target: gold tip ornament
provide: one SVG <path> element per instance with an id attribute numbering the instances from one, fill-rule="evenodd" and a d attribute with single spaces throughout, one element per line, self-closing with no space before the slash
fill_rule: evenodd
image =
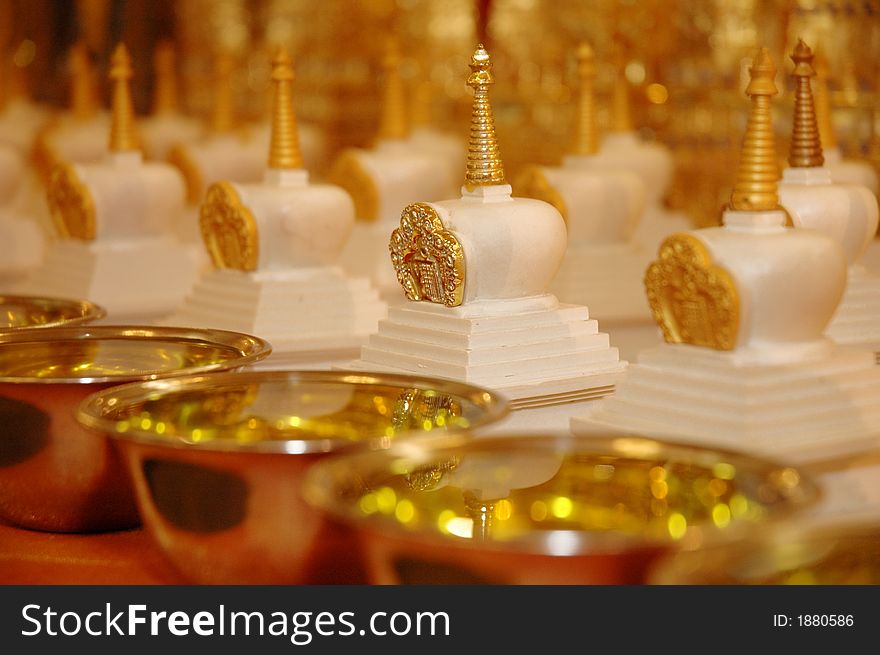
<path id="1" fill-rule="evenodd" d="M 79 41 L 71 49 L 69 55 L 69 62 L 71 77 L 71 95 L 70 99 L 71 111 L 74 117 L 81 120 L 89 119 L 97 113 L 98 103 L 96 95 L 95 74 L 94 67 L 87 47 L 84 42 Z"/>
<path id="2" fill-rule="evenodd" d="M 818 167 L 823 165 L 824 161 L 811 87 L 811 78 L 816 75 L 811 65 L 814 57 L 812 51 L 800 38 L 790 57 L 795 65 L 793 73 L 795 80 L 795 93 L 792 135 L 788 162 L 793 167 Z"/>
<path id="3" fill-rule="evenodd" d="M 161 41 L 156 47 L 153 59 L 155 76 L 154 81 L 153 114 L 175 113 L 178 109 L 178 94 L 174 46 L 170 41 Z"/>
<path id="4" fill-rule="evenodd" d="M 488 88 L 494 81 L 491 71 L 490 56 L 483 46 L 479 43 L 469 65 L 472 71 L 466 83 L 474 90 L 472 115 L 467 157 L 466 188 L 472 190 L 480 186 L 505 185 L 505 175 L 496 136 L 493 115 L 488 94 Z"/>
<path id="5" fill-rule="evenodd" d="M 139 141 L 136 129 L 135 118 L 130 85 L 130 81 L 133 76 L 130 56 L 126 47 L 121 42 L 116 48 L 111 58 L 111 66 L 109 75 L 113 88 L 111 126 L 109 148 L 111 152 L 139 151 Z"/>
<path id="6" fill-rule="evenodd" d="M 613 90 L 611 132 L 629 132 L 633 130 L 633 122 L 632 122 L 628 80 L 626 79 L 625 60 L 622 55 L 617 58 L 615 69 L 615 77 Z"/>
<path id="7" fill-rule="evenodd" d="M 300 169 L 304 167 L 298 139 L 298 133 L 293 101 L 293 90 L 294 70 L 288 51 L 282 46 L 278 50 L 273 60 L 271 77 L 274 89 L 273 99 L 271 137 L 268 166 L 273 169 Z"/>
<path id="8" fill-rule="evenodd" d="M 378 139 L 404 139 L 408 136 L 407 111 L 406 106 L 407 100 L 406 93 L 400 72 L 401 58 L 397 41 L 392 38 L 388 43 L 382 62 L 384 73 L 384 83 Z"/>
<path id="9" fill-rule="evenodd" d="M 816 82 L 813 89 L 814 95 L 815 109 L 821 144 L 824 149 L 832 149 L 837 146 L 836 135 L 833 127 L 831 102 L 828 82 L 829 78 L 829 67 L 828 62 L 821 49 L 817 48 L 814 56 L 813 65 L 816 75 Z"/>
<path id="10" fill-rule="evenodd" d="M 234 106 L 232 82 L 234 63 L 232 55 L 227 52 L 220 52 L 215 56 L 214 65 L 214 75 L 213 106 L 211 118 L 211 128 L 214 133 L 221 134 L 230 132 L 235 128 Z"/>
<path id="11" fill-rule="evenodd" d="M 749 71 L 751 78 L 745 92 L 751 99 L 751 108 L 744 138 L 736 182 L 731 196 L 730 209 L 743 211 L 770 211 L 778 208 L 778 183 L 779 175 L 776 157 L 772 117 L 771 97 L 778 92 L 775 85 L 776 68 L 766 48 L 762 48 L 755 58 Z"/>
<path id="12" fill-rule="evenodd" d="M 595 105 L 595 94 L 594 85 L 596 73 L 594 54 L 590 45 L 585 42 L 580 44 L 577 51 L 577 71 L 579 83 L 579 90 L 573 155 L 591 155 L 598 152 L 598 136 Z"/>

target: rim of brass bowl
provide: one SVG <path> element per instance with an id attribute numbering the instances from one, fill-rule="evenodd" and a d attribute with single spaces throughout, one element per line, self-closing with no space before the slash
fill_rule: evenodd
<path id="1" fill-rule="evenodd" d="M 213 439 L 202 442 L 189 441 L 180 436 L 165 437 L 150 431 L 128 426 L 123 430 L 118 427 L 118 413 L 128 406 L 147 400 L 156 400 L 165 396 L 221 387 L 226 384 L 244 385 L 270 382 L 294 382 L 373 386 L 398 386 L 402 390 L 421 390 L 453 395 L 470 401 L 481 408 L 481 414 L 465 427 L 450 428 L 448 432 L 469 432 L 502 419 L 511 411 L 508 402 L 503 395 L 489 389 L 450 380 L 403 374 L 314 370 L 274 370 L 270 371 L 250 371 L 170 378 L 146 382 L 125 384 L 91 394 L 80 403 L 76 415 L 81 424 L 100 431 L 120 440 L 155 446 L 226 452 L 256 452 L 301 455 L 330 452 L 362 447 L 381 448 L 387 447 L 388 438 L 377 437 L 354 441 L 340 437 L 297 439 L 272 439 L 243 442 L 226 439 Z M 418 430 L 405 430 L 405 435 L 427 434 Z"/>
<path id="2" fill-rule="evenodd" d="M 106 316 L 106 308 L 87 300 L 78 300 L 52 297 L 0 294 L 0 312 L 7 305 L 23 306 L 30 314 L 60 314 L 60 317 L 41 323 L 31 323 L 20 325 L 6 325 L 0 326 L 0 332 L 13 332 L 37 329 L 46 329 L 64 326 L 73 326 L 100 320 Z"/>
<path id="3" fill-rule="evenodd" d="M 129 369 L 118 373 L 74 376 L 68 374 L 54 375 L 10 375 L 0 367 L 0 383 L 31 384 L 85 384 L 122 383 L 220 371 L 247 366 L 263 359 L 271 353 L 271 345 L 263 339 L 247 334 L 217 329 L 132 325 L 86 326 L 50 328 L 4 333 L 0 330 L 0 350 L 28 344 L 74 342 L 128 341 L 141 344 L 149 341 L 210 346 L 228 349 L 238 354 L 220 362 L 177 367 L 170 367 L 135 370 L 133 366 Z"/>
<path id="4" fill-rule="evenodd" d="M 780 576 L 796 574 L 797 569 L 825 563 L 839 555 L 851 567 L 859 545 L 868 547 L 876 570 L 880 576 L 880 560 L 877 556 L 880 551 L 880 518 L 873 519 L 845 517 L 837 520 L 816 522 L 792 520 L 775 526 L 752 537 L 728 544 L 723 544 L 695 553 L 674 553 L 659 560 L 652 568 L 649 578 L 651 584 L 676 585 L 725 584 L 729 585 L 792 584 L 809 584 L 802 578 L 789 581 L 779 581 Z M 852 584 L 821 580 L 817 584 Z M 861 581 L 853 584 L 867 584 Z"/>
<path id="5" fill-rule="evenodd" d="M 351 527 L 417 542 L 432 547 L 451 546 L 531 555 L 568 556 L 618 555 L 649 548 L 687 549 L 686 540 L 652 539 L 644 535 L 628 535 L 611 531 L 566 531 L 575 539 L 567 544 L 564 555 L 550 542 L 552 531 L 531 532 L 528 536 L 507 541 L 495 540 L 488 543 L 468 539 L 452 540 L 432 529 L 417 530 L 405 527 L 394 521 L 376 521 L 355 513 L 350 503 L 345 509 L 334 495 L 341 481 L 365 480 L 368 472 L 382 472 L 381 464 L 387 464 L 398 458 L 431 460 L 430 453 L 447 452 L 493 446 L 498 449 L 507 448 L 540 447 L 564 452 L 566 446 L 576 446 L 578 452 L 600 455 L 620 456 L 668 463 L 675 457 L 694 465 L 704 462 L 707 467 L 723 462 L 739 466 L 749 465 L 767 471 L 764 479 L 782 494 L 785 486 L 773 480 L 772 472 L 795 470 L 799 477 L 794 494 L 775 509 L 771 522 L 780 521 L 816 503 L 822 496 L 821 489 L 799 469 L 769 459 L 722 448 L 690 444 L 637 436 L 619 436 L 577 435 L 565 433 L 511 433 L 486 434 L 477 439 L 466 440 L 453 433 L 395 444 L 381 451 L 347 453 L 315 463 L 304 479 L 303 496 L 309 504 Z M 698 547 L 733 542 L 756 523 L 737 521 L 726 528 L 703 531 Z"/>

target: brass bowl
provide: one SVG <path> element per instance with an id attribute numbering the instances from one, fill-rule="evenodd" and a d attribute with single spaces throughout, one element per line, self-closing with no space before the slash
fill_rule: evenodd
<path id="1" fill-rule="evenodd" d="M 79 325 L 96 321 L 104 317 L 106 313 L 104 308 L 88 301 L 32 296 L 0 295 L 0 332 Z"/>
<path id="2" fill-rule="evenodd" d="M 75 409 L 87 395 L 115 384 L 203 372 L 234 369 L 256 362 L 271 353 L 269 344 L 258 338 L 226 331 L 162 327 L 116 326 L 83 326 L 0 332 L 0 517 L 25 528 L 63 532 L 89 532 L 131 527 L 139 523 L 129 482 L 111 444 L 104 437 L 81 427 L 75 419 Z"/>
<path id="3" fill-rule="evenodd" d="M 674 444 L 649 439 L 527 435 L 493 436 L 468 441 L 452 435 L 396 445 L 383 451 L 347 455 L 320 463 L 309 474 L 305 488 L 306 500 L 357 531 L 364 550 L 369 580 L 376 584 L 619 584 L 644 583 L 649 564 L 670 549 L 695 549 L 720 540 L 736 539 L 817 499 L 817 488 L 793 469 L 735 453 Z"/>
<path id="4" fill-rule="evenodd" d="M 406 436 L 453 429 L 474 429 L 505 417 L 508 404 L 493 393 L 469 385 L 410 376 L 326 371 L 257 371 L 173 379 L 117 387 L 92 396 L 83 403 L 78 414 L 81 423 L 115 437 L 132 478 L 142 521 L 183 577 L 195 583 L 291 584 L 306 581 L 349 581 L 357 577 L 359 557 L 346 530 L 331 527 L 301 499 L 301 480 L 311 465 L 328 454 L 351 448 L 382 449 Z"/>
<path id="5" fill-rule="evenodd" d="M 712 584 L 737 585 L 880 585 L 880 521 L 870 523 L 861 522 L 814 525 L 791 522 L 760 533 L 740 543 L 722 545 L 691 553 L 675 553 L 661 559 L 655 564 L 649 577 L 653 584 L 699 585 Z"/>

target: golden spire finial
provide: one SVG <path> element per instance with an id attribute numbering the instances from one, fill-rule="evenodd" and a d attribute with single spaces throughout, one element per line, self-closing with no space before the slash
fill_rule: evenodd
<path id="1" fill-rule="evenodd" d="M 76 119 L 88 119 L 96 114 L 98 106 L 96 95 L 94 67 L 87 47 L 84 41 L 78 41 L 71 49 L 69 56 L 69 61 L 71 76 L 71 112 Z"/>
<path id="2" fill-rule="evenodd" d="M 811 64 L 814 57 L 812 51 L 800 38 L 790 57 L 795 64 L 793 75 L 796 83 L 792 137 L 788 162 L 793 167 L 815 167 L 822 166 L 824 161 L 811 88 L 811 78 L 816 76 Z"/>
<path id="3" fill-rule="evenodd" d="M 294 73 L 292 63 L 286 48 L 281 46 L 273 60 L 271 77 L 274 89 L 273 100 L 271 137 L 268 167 L 274 169 L 300 169 L 304 167 L 298 140 L 298 133 L 293 102 L 293 87 Z"/>
<path id="4" fill-rule="evenodd" d="M 232 77 L 234 62 L 231 53 L 222 50 L 215 56 L 214 67 L 213 109 L 211 119 L 211 125 L 212 131 L 219 134 L 231 132 L 235 125 L 233 99 Z"/>
<path id="5" fill-rule="evenodd" d="M 816 75 L 816 82 L 814 88 L 814 95 L 815 109 L 821 143 L 822 147 L 827 150 L 837 147 L 836 136 L 833 125 L 830 95 L 828 86 L 829 74 L 829 67 L 828 62 L 821 48 L 816 48 L 813 65 Z"/>
<path id="6" fill-rule="evenodd" d="M 111 126 L 109 148 L 110 152 L 119 152 L 139 150 L 139 139 L 136 131 L 135 118 L 130 85 L 130 81 L 133 76 L 130 56 L 124 44 L 120 43 L 116 48 L 111 58 L 111 66 L 109 76 L 113 86 Z"/>
<path id="7" fill-rule="evenodd" d="M 778 170 L 776 160 L 772 116 L 771 97 L 778 93 L 774 81 L 776 69 L 766 48 L 762 48 L 749 69 L 751 78 L 745 93 L 751 97 L 751 108 L 744 138 L 736 182 L 731 197 L 730 208 L 734 210 L 751 211 L 768 211 L 778 208 Z"/>
<path id="8" fill-rule="evenodd" d="M 629 132 L 633 130 L 629 92 L 629 85 L 626 75 L 626 60 L 621 48 L 615 58 L 615 76 L 613 90 L 611 132 Z"/>
<path id="9" fill-rule="evenodd" d="M 470 191 L 479 186 L 502 185 L 506 183 L 502 162 L 495 132 L 494 119 L 488 95 L 488 88 L 494 81 L 491 71 L 490 57 L 483 45 L 479 43 L 469 65 L 472 71 L 466 83 L 474 89 L 472 116 L 467 161 L 466 186 Z"/>
<path id="10" fill-rule="evenodd" d="M 178 108 L 178 99 L 177 78 L 175 68 L 175 54 L 172 42 L 165 40 L 156 45 L 153 61 L 154 66 L 153 114 L 174 113 Z"/>
<path id="11" fill-rule="evenodd" d="M 407 137 L 408 133 L 406 110 L 406 93 L 400 73 L 401 58 L 396 38 L 390 38 L 381 64 L 384 71 L 384 83 L 380 122 L 378 133 L 378 139 L 403 139 Z"/>
<path id="12" fill-rule="evenodd" d="M 579 82 L 578 109 L 576 120 L 576 130 L 573 155 L 591 155 L 598 152 L 598 137 L 595 108 L 594 85 L 596 71 L 593 51 L 588 43 L 584 42 L 579 45 L 577 52 L 577 71 Z"/>

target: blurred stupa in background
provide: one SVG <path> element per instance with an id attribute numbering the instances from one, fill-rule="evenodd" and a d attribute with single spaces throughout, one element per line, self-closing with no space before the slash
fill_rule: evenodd
<path id="1" fill-rule="evenodd" d="M 47 192 L 58 238 L 47 254 L 45 262 L 23 285 L 21 291 L 28 294 L 87 299 L 106 307 L 109 320 L 127 322 L 150 321 L 168 314 L 177 306 L 194 282 L 197 264 L 190 252 L 173 234 L 173 223 L 182 218 L 185 198 L 184 181 L 176 169 L 164 163 L 145 162 L 139 147 L 130 84 L 133 75 L 130 57 L 124 45 L 120 44 L 114 52 L 109 76 L 113 86 L 112 113 L 108 139 L 104 136 L 108 151 L 103 161 L 94 163 L 63 162 L 54 167 Z"/>
<path id="2" fill-rule="evenodd" d="M 198 121 L 182 113 L 179 100 L 178 79 L 174 46 L 170 41 L 162 41 L 156 45 L 153 57 L 154 81 L 152 111 L 150 116 L 140 121 L 140 131 L 146 158 L 165 161 L 172 147 L 178 144 L 187 145 L 197 140 L 203 134 L 204 126 Z"/>
<path id="3" fill-rule="evenodd" d="M 369 277 L 385 296 L 399 295 L 399 287 L 387 257 L 388 237 L 398 222 L 401 209 L 416 200 L 438 200 L 452 195 L 455 190 L 456 159 L 449 159 L 448 150 L 416 143 L 410 135 L 407 108 L 408 95 L 400 75 L 401 56 L 397 39 L 390 38 L 383 59 L 384 78 L 381 116 L 374 146 L 368 149 L 357 148 L 345 150 L 332 165 L 329 180 L 345 189 L 354 201 L 357 220 L 351 238 L 342 254 L 341 262 L 351 274 Z"/>
<path id="4" fill-rule="evenodd" d="M 780 203 L 786 210 L 794 226 L 815 229 L 835 239 L 843 246 L 849 265 L 846 291 L 828 327 L 828 333 L 837 343 L 862 346 L 877 353 L 880 349 L 880 277 L 868 273 L 862 263 L 868 243 L 876 236 L 878 225 L 878 205 L 876 196 L 864 185 L 833 182 L 833 171 L 825 166 L 818 124 L 814 108 L 810 81 L 816 74 L 811 65 L 814 58 L 812 51 L 803 41 L 799 41 L 791 56 L 795 64 L 793 75 L 796 85 L 789 166 L 783 172 L 783 180 L 779 187 Z"/>
<path id="5" fill-rule="evenodd" d="M 348 279 L 336 262 L 354 223 L 354 206 L 348 195 L 338 186 L 310 183 L 299 148 L 297 124 L 294 111 L 293 68 L 287 52 L 282 47 L 273 62 L 272 80 L 275 88 L 268 165 L 262 181 L 256 184 L 238 184 L 228 180 L 211 184 L 200 210 L 200 227 L 205 246 L 215 268 L 204 274 L 167 324 L 219 328 L 259 335 L 271 342 L 273 348 L 272 363 L 306 362 L 351 359 L 385 314 L 386 308 L 367 278 Z"/>
<path id="6" fill-rule="evenodd" d="M 586 304 L 596 313 L 609 320 L 649 320 L 650 313 L 641 291 L 642 274 L 650 256 L 644 245 L 634 239 L 635 230 L 643 215 L 647 193 L 645 180 L 617 158 L 617 153 L 607 157 L 600 154 L 594 93 L 595 63 L 593 49 L 585 42 L 578 47 L 577 55 L 580 84 L 577 100 L 578 108 L 569 152 L 558 167 L 534 166 L 525 168 L 514 186 L 515 194 L 540 199 L 553 205 L 565 219 L 567 230 L 567 249 L 560 270 L 550 288 L 563 302 Z"/>

